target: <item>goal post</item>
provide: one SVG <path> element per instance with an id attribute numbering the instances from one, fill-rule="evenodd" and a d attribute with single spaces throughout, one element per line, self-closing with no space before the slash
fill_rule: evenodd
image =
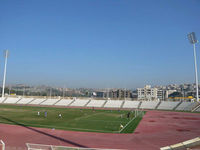
<path id="1" fill-rule="evenodd" d="M 51 145 L 37 144 L 30 143 L 26 143 L 26 145 L 28 149 L 29 150 L 53 150 Z"/>
<path id="2" fill-rule="evenodd" d="M 0 150 L 5 150 L 5 144 L 1 139 L 0 142 Z"/>
<path id="3" fill-rule="evenodd" d="M 40 144 L 26 143 L 26 145 L 28 149 L 29 150 L 115 150 L 113 149 L 108 149 L 92 148 L 86 148 L 76 147 L 62 146 L 50 145 Z"/>
<path id="4" fill-rule="evenodd" d="M 137 109 L 136 112 L 137 112 L 136 115 L 137 116 L 143 117 L 145 115 L 145 111 L 142 109 Z"/>

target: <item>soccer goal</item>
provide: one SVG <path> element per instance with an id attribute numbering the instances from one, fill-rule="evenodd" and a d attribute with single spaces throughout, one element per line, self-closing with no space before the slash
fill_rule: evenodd
<path id="1" fill-rule="evenodd" d="M 1 139 L 0 142 L 0 150 L 5 150 L 5 144 Z"/>
<path id="2" fill-rule="evenodd" d="M 48 145 L 40 144 L 26 143 L 28 150 L 114 150 L 112 149 L 107 149 L 93 148 L 86 148 L 74 147 L 62 146 Z M 115 150 L 117 150 L 116 148 Z"/>
<path id="3" fill-rule="evenodd" d="M 26 143 L 28 150 L 52 150 L 52 146 L 50 145 L 37 144 L 27 143 Z"/>

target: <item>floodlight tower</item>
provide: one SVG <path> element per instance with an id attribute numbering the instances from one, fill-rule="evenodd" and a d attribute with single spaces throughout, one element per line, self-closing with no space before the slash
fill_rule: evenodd
<path id="1" fill-rule="evenodd" d="M 8 50 L 5 50 L 5 60 L 4 73 L 3 82 L 2 95 L 2 99 L 4 96 L 5 83 L 6 77 L 7 64 L 7 60 L 9 52 Z"/>
<path id="2" fill-rule="evenodd" d="M 195 70 L 195 74 L 196 88 L 196 94 L 197 102 L 199 102 L 198 86 L 198 76 L 197 69 L 196 54 L 196 46 L 195 45 L 198 41 L 197 40 L 194 32 L 192 32 L 187 35 L 189 40 L 192 45 L 193 43 L 194 53 L 194 58 Z"/>

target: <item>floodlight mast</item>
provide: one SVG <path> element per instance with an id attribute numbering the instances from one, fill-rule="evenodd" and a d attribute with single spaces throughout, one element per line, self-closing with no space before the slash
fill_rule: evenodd
<path id="1" fill-rule="evenodd" d="M 195 71 L 195 75 L 196 89 L 196 97 L 198 103 L 199 101 L 198 86 L 198 77 L 197 68 L 196 53 L 196 48 L 195 44 L 197 43 L 197 40 L 194 32 L 192 32 L 188 34 L 188 38 L 191 44 L 193 44 L 194 52 L 194 57 Z"/>
<path id="2" fill-rule="evenodd" d="M 2 94 L 2 98 L 4 98 L 4 94 L 5 86 L 6 76 L 7 64 L 7 60 L 9 51 L 7 50 L 5 50 L 5 61 L 4 72 L 3 83 Z"/>

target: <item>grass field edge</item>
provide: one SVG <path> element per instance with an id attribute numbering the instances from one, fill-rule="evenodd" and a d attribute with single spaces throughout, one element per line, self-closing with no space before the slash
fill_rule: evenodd
<path id="1" fill-rule="evenodd" d="M 120 133 L 129 133 L 127 134 L 132 133 L 133 133 L 135 129 L 136 129 L 140 122 L 143 118 L 143 117 L 146 113 L 146 111 L 143 111 L 145 112 L 141 112 L 145 114 L 141 114 L 135 117 L 126 124 L 125 128 L 122 128 L 124 129 L 119 132 Z"/>

